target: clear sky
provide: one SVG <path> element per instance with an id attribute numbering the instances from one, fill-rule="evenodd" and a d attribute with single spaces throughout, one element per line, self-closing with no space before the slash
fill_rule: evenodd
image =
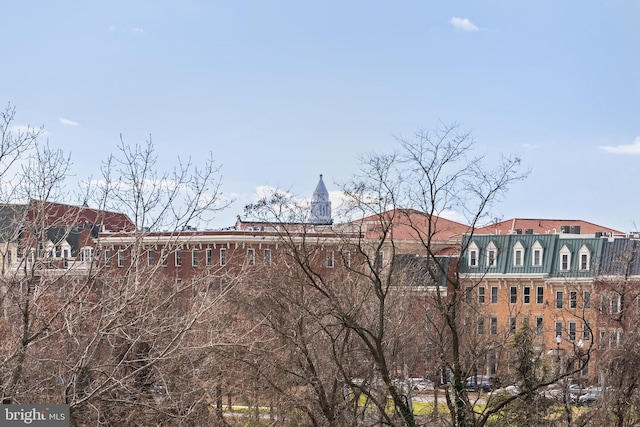
<path id="1" fill-rule="evenodd" d="M 276 186 L 310 197 L 321 172 L 330 191 L 357 171 L 359 155 L 393 149 L 395 136 L 411 136 L 419 129 L 432 129 L 440 122 L 456 122 L 473 133 L 479 152 L 519 155 L 531 173 L 527 180 L 515 185 L 496 209 L 496 216 L 582 219 L 628 232 L 640 222 L 640 2 L 635 0 L 591 1 L 524 0 L 466 1 L 243 1 L 185 0 L 61 1 L 23 0 L 4 3 L 0 16 L 0 104 L 10 102 L 18 108 L 18 124 L 44 125 L 51 145 L 71 153 L 76 177 L 96 176 L 101 163 L 117 146 L 120 133 L 129 144 L 142 143 L 151 134 L 164 167 L 189 156 L 198 161 L 210 151 L 222 166 L 223 191 L 238 201 L 217 218 L 215 226 L 230 226 L 259 186 Z"/>

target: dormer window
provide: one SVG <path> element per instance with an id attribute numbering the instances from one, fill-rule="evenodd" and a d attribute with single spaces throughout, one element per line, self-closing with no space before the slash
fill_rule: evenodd
<path id="1" fill-rule="evenodd" d="M 570 270 L 571 262 L 571 252 L 568 247 L 565 245 L 561 248 L 560 253 L 560 270 L 562 271 L 566 271 Z"/>
<path id="2" fill-rule="evenodd" d="M 487 267 L 494 267 L 496 266 L 497 256 L 497 249 L 494 243 L 492 241 L 487 247 Z"/>
<path id="3" fill-rule="evenodd" d="M 584 245 L 579 249 L 580 270 L 583 271 L 589 270 L 590 266 L 590 252 L 589 248 L 585 245 Z"/>
<path id="4" fill-rule="evenodd" d="M 534 267 L 538 267 L 542 266 L 544 249 L 543 248 L 541 244 L 537 241 L 536 241 L 532 247 L 532 266 Z"/>
<path id="5" fill-rule="evenodd" d="M 477 245 L 475 243 L 471 243 L 468 248 L 468 266 L 471 267 L 477 267 L 478 265 L 478 253 L 479 253 Z"/>
<path id="6" fill-rule="evenodd" d="M 524 248 L 520 241 L 518 242 L 514 245 L 513 250 L 513 263 L 515 267 L 521 267 L 523 266 L 524 258 Z"/>

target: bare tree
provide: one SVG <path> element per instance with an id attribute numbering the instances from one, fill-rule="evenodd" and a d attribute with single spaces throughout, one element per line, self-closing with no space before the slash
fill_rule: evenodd
<path id="1" fill-rule="evenodd" d="M 214 267 L 181 283 L 161 272 L 161 256 L 150 266 L 145 256 L 152 247 L 161 253 L 176 250 L 186 226 L 221 208 L 218 169 L 210 160 L 201 168 L 180 164 L 172 175 L 157 173 L 154 147 L 149 143 L 144 148 L 120 146 L 122 156 L 113 156 L 104 166 L 105 179 L 87 191 L 98 207 L 63 205 L 55 199 L 65 196 L 63 188 L 70 160 L 56 149 L 41 148 L 29 159 L 15 159 L 23 165 L 22 190 L 11 194 L 30 198 L 27 204 L 2 206 L 3 232 L 2 320 L 0 355 L 0 391 L 4 403 L 66 403 L 71 407 L 73 425 L 208 424 L 213 422 L 209 409 L 213 392 L 220 380 L 214 349 L 224 340 L 224 318 L 215 308 L 221 306 L 226 292 L 210 287 L 208 275 L 216 272 Z M 115 270 L 109 266 L 112 249 L 126 255 L 126 268 Z M 160 229 L 172 226 L 169 232 L 151 235 L 148 226 Z M 125 215 L 112 212 L 111 208 L 124 210 L 139 223 L 132 223 Z"/>

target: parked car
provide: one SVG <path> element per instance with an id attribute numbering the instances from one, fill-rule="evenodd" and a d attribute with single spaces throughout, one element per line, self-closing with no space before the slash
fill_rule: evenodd
<path id="1" fill-rule="evenodd" d="M 411 378 L 410 381 L 411 379 L 412 390 L 420 391 L 433 390 L 434 388 L 433 382 L 430 381 L 426 379 L 418 378 Z"/>
<path id="2" fill-rule="evenodd" d="M 489 392 L 495 389 L 500 387 L 500 383 L 495 377 L 489 376 L 479 375 L 475 375 L 477 376 L 467 377 L 465 386 L 467 391 L 478 391 Z"/>
<path id="3" fill-rule="evenodd" d="M 589 405 L 594 404 L 599 401 L 602 397 L 603 391 L 601 387 L 592 387 L 586 389 L 586 393 L 578 397 L 577 403 L 581 406 L 585 406 Z"/>

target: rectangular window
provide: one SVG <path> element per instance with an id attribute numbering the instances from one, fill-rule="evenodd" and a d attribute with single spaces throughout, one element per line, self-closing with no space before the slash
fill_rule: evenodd
<path id="1" fill-rule="evenodd" d="M 604 331 L 599 331 L 599 348 L 604 348 L 606 343 L 606 332 Z"/>
<path id="2" fill-rule="evenodd" d="M 563 307 L 563 291 L 556 291 L 556 297 L 555 304 L 555 308 L 560 309 L 564 308 Z"/>
<path id="3" fill-rule="evenodd" d="M 583 294 L 583 308 L 585 309 L 589 309 L 590 307 L 590 291 L 584 291 Z"/>
<path id="4" fill-rule="evenodd" d="M 483 287 L 478 287 L 478 303 L 480 304 L 484 304 L 485 302 L 485 288 Z"/>
<path id="5" fill-rule="evenodd" d="M 473 288 L 469 286 L 465 288 L 464 299 L 466 304 L 471 304 L 472 298 L 472 294 Z"/>
<path id="6" fill-rule="evenodd" d="M 485 333 L 484 317 L 480 316 L 481 317 L 478 317 L 477 329 L 477 333 L 481 335 Z"/>
<path id="7" fill-rule="evenodd" d="M 474 267 L 478 266 L 477 265 L 477 251 L 473 250 L 469 252 L 469 266 Z"/>
<path id="8" fill-rule="evenodd" d="M 535 330 L 536 334 L 541 334 L 543 331 L 543 317 L 539 316 L 537 316 L 536 319 L 536 328 Z"/>
<path id="9" fill-rule="evenodd" d="M 544 302 L 544 287 L 542 286 L 538 286 L 536 289 L 536 303 L 539 304 L 543 304 Z"/>
<path id="10" fill-rule="evenodd" d="M 581 371 L 581 375 L 584 377 L 587 377 L 589 375 L 588 362 L 586 362 L 583 367 Z"/>
<path id="11" fill-rule="evenodd" d="M 583 270 L 587 270 L 588 268 L 588 255 L 586 254 L 581 254 L 581 265 L 580 269 Z"/>
<path id="12" fill-rule="evenodd" d="M 212 265 L 212 250 L 211 248 L 207 248 L 206 251 L 206 265 L 208 266 Z"/>
<path id="13" fill-rule="evenodd" d="M 110 266 L 111 252 L 110 250 L 105 250 L 104 253 L 105 266 Z"/>
<path id="14" fill-rule="evenodd" d="M 271 249 L 264 249 L 263 257 L 265 266 L 271 266 Z"/>
<path id="15" fill-rule="evenodd" d="M 254 249 L 247 249 L 246 257 L 247 265 L 250 266 L 254 266 L 255 264 L 255 253 Z"/>
<path id="16" fill-rule="evenodd" d="M 538 249 L 537 249 L 533 251 L 533 266 L 540 266 L 541 264 L 541 251 Z"/>
<path id="17" fill-rule="evenodd" d="M 344 255 L 344 259 L 345 265 L 346 267 L 350 267 L 351 263 L 351 252 L 346 252 Z"/>
<path id="18" fill-rule="evenodd" d="M 181 250 L 179 249 L 178 248 L 175 252 L 175 266 L 181 266 L 182 264 Z"/>
<path id="19" fill-rule="evenodd" d="M 577 292 L 575 291 L 570 291 L 570 295 L 569 308 L 573 309 L 577 308 Z"/>
<path id="20" fill-rule="evenodd" d="M 496 286 L 492 286 L 491 289 L 491 304 L 497 304 L 498 300 L 498 287 Z"/>
<path id="21" fill-rule="evenodd" d="M 562 254 L 561 257 L 561 269 L 565 271 L 569 269 L 569 255 L 567 254 Z"/>
<path id="22" fill-rule="evenodd" d="M 516 318 L 513 316 L 509 316 L 509 327 L 510 333 L 515 333 L 516 331 Z"/>
<path id="23" fill-rule="evenodd" d="M 520 250 L 516 250 L 515 252 L 514 265 L 517 267 L 519 267 L 523 265 L 522 258 L 522 251 Z"/>
<path id="24" fill-rule="evenodd" d="M 561 321 L 556 321 L 555 324 L 555 328 L 554 332 L 555 337 L 562 337 L 562 332 L 563 326 Z"/>
<path id="25" fill-rule="evenodd" d="M 194 249 L 193 249 L 191 254 L 192 256 L 192 266 L 198 266 L 198 251 Z"/>
<path id="26" fill-rule="evenodd" d="M 335 267 L 334 266 L 334 252 L 331 250 L 330 250 L 326 252 L 326 267 L 331 268 Z"/>
<path id="27" fill-rule="evenodd" d="M 118 267 L 124 267 L 124 251 L 122 250 L 118 250 L 117 257 Z"/>
<path id="28" fill-rule="evenodd" d="M 620 295 L 616 295 L 611 298 L 611 314 L 617 314 L 620 312 L 621 306 L 621 299 Z"/>
<path id="29" fill-rule="evenodd" d="M 168 264 L 168 253 L 167 249 L 162 249 L 161 254 L 161 259 L 162 265 L 166 267 Z"/>
<path id="30" fill-rule="evenodd" d="M 498 324 L 498 320 L 497 317 L 492 316 L 490 319 L 490 334 L 493 335 L 497 335 Z"/>
<path id="31" fill-rule="evenodd" d="M 531 298 L 531 287 L 527 286 L 526 285 L 523 289 L 523 303 L 526 304 L 530 304 Z"/>
<path id="32" fill-rule="evenodd" d="M 488 266 L 491 267 L 495 267 L 496 263 L 496 254 L 494 250 L 489 250 L 488 253 Z"/>
<path id="33" fill-rule="evenodd" d="M 12 262 L 12 253 L 9 249 L 7 252 L 7 265 L 10 266 L 11 266 Z"/>
<path id="34" fill-rule="evenodd" d="M 568 327 L 569 325 L 568 335 L 568 339 L 572 341 L 574 341 L 576 338 L 576 331 L 577 329 L 576 322 L 569 322 Z"/>
<path id="35" fill-rule="evenodd" d="M 226 249 L 225 248 L 221 248 L 219 253 L 220 261 L 220 266 L 225 266 L 227 262 L 226 251 Z"/>
<path id="36" fill-rule="evenodd" d="M 153 266 L 154 264 L 154 251 L 150 249 L 150 250 L 147 251 L 147 258 L 148 258 L 147 262 L 148 266 Z"/>
<path id="37" fill-rule="evenodd" d="M 587 322 L 583 322 L 582 325 L 582 340 L 585 341 L 589 341 L 591 338 L 591 330 Z"/>
<path id="38" fill-rule="evenodd" d="M 510 289 L 510 304 L 516 304 L 517 302 L 517 287 L 515 286 L 511 286 Z"/>

